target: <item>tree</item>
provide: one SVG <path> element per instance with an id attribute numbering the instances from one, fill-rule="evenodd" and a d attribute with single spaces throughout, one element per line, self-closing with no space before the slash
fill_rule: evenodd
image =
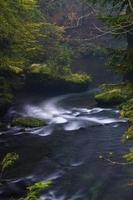
<path id="1" fill-rule="evenodd" d="M 35 52 L 39 50 L 40 47 L 37 41 L 40 33 L 40 27 L 42 23 L 40 19 L 40 14 L 37 10 L 37 4 L 36 0 L 28 1 L 24 0 L 20 1 L 21 0 L 16 0 L 12 1 L 8 0 L 7 1 L 1 0 L 0 3 L 0 58 L 1 56 L 0 65 L 0 69 L 3 70 L 7 69 L 13 71 L 17 73 L 22 71 L 23 67 L 27 64 L 31 55 L 35 54 Z"/>
<path id="2" fill-rule="evenodd" d="M 128 79 L 129 75 L 129 74 L 133 73 L 133 0 L 123 0 L 125 1 L 117 0 L 101 0 L 100 3 L 108 8 L 111 8 L 111 12 L 107 12 L 106 16 L 102 16 L 101 18 L 106 21 L 108 28 L 105 30 L 100 30 L 102 31 L 106 33 L 106 32 L 115 36 L 116 37 L 126 37 L 127 39 L 127 44 L 128 44 L 126 49 L 118 49 L 113 52 L 113 60 L 112 58 L 113 63 L 114 61 L 116 62 L 115 65 L 118 70 L 124 72 L 126 75 Z M 92 0 L 92 1 L 94 4 L 98 2 L 98 3 L 100 2 L 96 0 Z M 112 62 L 110 63 L 113 64 Z"/>

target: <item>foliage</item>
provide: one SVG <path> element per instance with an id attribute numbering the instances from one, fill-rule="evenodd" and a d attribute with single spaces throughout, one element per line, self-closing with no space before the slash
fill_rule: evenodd
<path id="1" fill-rule="evenodd" d="M 128 130 L 126 132 L 123 136 L 123 140 L 128 140 L 133 139 L 133 124 L 130 126 L 129 126 Z"/>
<path id="2" fill-rule="evenodd" d="M 37 43 L 37 40 L 39 36 L 39 29 L 42 23 L 36 20 L 39 19 L 34 20 L 33 16 L 36 11 L 37 7 L 36 0 L 28 1 L 23 0 L 23 1 L 16 0 L 14 1 L 6 0 L 8 1 L 1 0 L 0 3 L 0 25 L 1 23 L 0 30 L 0 42 L 1 46 L 0 48 L 1 52 L 0 55 L 1 59 L 0 66 L 1 69 L 7 69 L 17 73 L 21 72 L 23 67 L 26 63 L 31 55 L 32 54 L 33 54 L 38 50 L 39 46 Z"/>
<path id="3" fill-rule="evenodd" d="M 127 39 L 127 48 L 118 49 L 112 50 L 110 50 L 109 61 L 110 66 L 114 67 L 117 71 L 124 73 L 124 78 L 130 82 L 126 83 L 116 86 L 106 86 L 101 89 L 103 89 L 103 93 L 96 95 L 96 100 L 102 102 L 100 101 L 107 103 L 107 102 L 112 103 L 116 102 L 119 103 L 123 102 L 124 103 L 120 106 L 121 110 L 121 116 L 129 118 L 129 127 L 123 138 L 129 139 L 133 139 L 133 111 L 132 113 L 133 103 L 132 99 L 133 97 L 133 85 L 132 81 L 133 67 L 133 25 L 133 1 L 131 0 L 101 0 L 100 3 L 104 6 L 108 8 L 109 6 L 111 12 L 106 12 L 106 16 L 100 16 L 101 19 L 106 22 L 106 28 L 103 32 L 111 34 L 116 37 L 126 37 Z M 133 154 L 128 154 L 130 155 L 124 158 L 126 158 L 130 159 L 132 155 Z M 91 0 L 94 4 L 98 2 L 100 2 L 96 0 Z"/>
<path id="4" fill-rule="evenodd" d="M 128 82 L 123 83 L 119 84 L 107 84 L 109 85 L 104 84 L 101 86 L 102 92 L 101 92 L 95 96 L 96 101 L 100 103 L 111 104 L 119 104 L 124 102 L 125 101 L 129 100 L 133 95 L 133 89 L 132 91 L 133 86 L 132 83 Z"/>
<path id="5" fill-rule="evenodd" d="M 123 138 L 124 140 L 126 139 L 130 140 L 128 139 L 133 139 L 133 98 L 131 98 L 131 99 L 121 105 L 121 116 L 123 117 L 127 117 L 129 120 L 129 127 L 125 134 L 124 134 Z"/>
<path id="6" fill-rule="evenodd" d="M 8 168 L 14 165 L 14 163 L 18 160 L 19 156 L 19 155 L 13 152 L 11 153 L 7 153 L 5 157 L 3 159 L 1 163 L 1 178 L 2 176 L 4 171 Z"/>
<path id="7" fill-rule="evenodd" d="M 123 136 L 123 140 L 129 139 L 133 139 L 133 83 L 129 81 L 128 82 L 124 82 L 120 84 L 108 84 L 110 85 L 103 84 L 101 87 L 102 91 L 101 93 L 96 95 L 95 98 L 98 103 L 111 104 L 118 104 L 121 111 L 120 113 L 122 118 L 123 117 L 128 118 L 129 124 L 128 130 L 127 130 Z"/>
<path id="8" fill-rule="evenodd" d="M 95 100 L 99 103 L 110 104 L 118 104 L 124 101 L 125 100 L 124 97 L 123 97 L 120 89 L 112 89 L 112 90 L 98 94 L 95 96 Z"/>
<path id="9" fill-rule="evenodd" d="M 110 11 L 107 11 L 105 15 L 99 16 L 99 18 L 103 20 L 105 22 L 106 26 L 103 31 L 104 32 L 110 34 L 111 34 L 115 37 L 127 38 L 127 40 L 128 46 L 124 48 L 120 49 L 114 49 L 109 52 L 109 62 L 110 66 L 113 66 L 116 70 L 125 74 L 128 72 L 132 72 L 133 70 L 133 33 L 132 35 L 133 29 L 133 1 L 131 0 L 122 0 L 124 1 L 118 0 L 103 0 L 99 1 L 95 0 L 88 0 L 90 3 L 90 1 L 94 3 L 94 4 L 98 2 L 99 3 L 103 6 L 107 8 Z"/>
<path id="10" fill-rule="evenodd" d="M 46 65 L 47 63 L 47 69 L 45 66 L 46 71 L 50 74 L 55 77 L 60 77 L 64 75 L 64 76 L 68 74 L 70 72 L 71 72 L 72 55 L 72 53 L 71 49 L 66 46 L 58 46 L 58 48 L 56 50 L 56 55 L 54 54 L 52 54 L 51 58 L 47 60 Z"/>
<path id="11" fill-rule="evenodd" d="M 26 77 L 27 73 L 31 72 L 35 72 L 51 74 L 53 78 L 72 74 L 71 73 L 71 66 L 73 54 L 71 49 L 67 46 L 63 40 L 64 32 L 64 28 L 60 27 L 55 24 L 49 23 L 39 10 L 39 5 L 37 0 L 21 0 L 23 1 L 17 0 L 13 1 L 7 0 L 8 1 L 1 0 L 0 3 L 0 56 L 0 80 L 1 84 L 0 89 L 0 110 L 2 109 L 3 114 L 3 106 L 4 98 L 6 98 L 5 101 L 4 107 L 8 108 L 7 104 L 10 105 L 11 103 L 11 98 L 7 98 L 5 97 L 9 97 L 9 94 L 13 94 L 20 90 Z M 8 111 L 4 108 L 4 112 Z"/>
<path id="12" fill-rule="evenodd" d="M 47 124 L 45 120 L 38 119 L 30 117 L 17 117 L 13 118 L 13 119 L 11 123 L 13 126 L 19 126 L 17 125 L 28 127 L 34 127 L 45 126 Z"/>
<path id="13" fill-rule="evenodd" d="M 122 117 L 126 117 L 130 119 L 129 120 L 132 124 L 133 122 L 133 98 L 131 98 L 131 99 L 121 105 L 121 110 L 122 108 L 121 115 Z"/>
<path id="14" fill-rule="evenodd" d="M 77 83 L 83 83 L 91 81 L 91 80 L 90 76 L 85 73 L 71 73 L 71 74 L 65 77 L 66 82 L 67 81 L 70 81 L 74 83 L 74 82 Z"/>
<path id="15" fill-rule="evenodd" d="M 130 148 L 130 153 L 124 155 L 123 158 L 124 158 L 128 161 L 133 161 L 133 148 Z"/>
<path id="16" fill-rule="evenodd" d="M 39 192 L 44 189 L 48 187 L 50 185 L 51 185 L 52 182 L 50 181 L 42 181 L 38 182 L 34 184 L 31 186 L 27 187 L 28 192 L 27 190 L 27 196 L 22 198 L 19 199 L 21 200 L 41 200 L 39 197 Z"/>
<path id="17" fill-rule="evenodd" d="M 32 64 L 29 69 L 30 72 L 34 73 L 38 73 L 47 74 L 51 77 L 53 77 L 53 79 L 61 79 L 67 82 L 78 83 L 87 83 L 91 81 L 91 80 L 90 76 L 85 73 L 72 73 L 71 68 L 70 69 L 69 65 L 65 67 L 61 66 L 63 67 L 55 67 L 55 64 L 51 62 L 47 63 L 49 64 Z"/>
<path id="18" fill-rule="evenodd" d="M 49 73 L 49 68 L 48 70 L 47 64 L 35 64 L 35 63 L 31 65 L 28 69 L 29 72 L 36 73 Z"/>
<path id="19" fill-rule="evenodd" d="M 120 73 L 124 73 L 124 74 L 128 73 L 129 70 L 130 72 L 133 71 L 133 61 L 131 57 L 130 55 L 129 57 L 129 51 L 128 53 L 127 49 L 123 48 L 119 48 L 117 49 L 108 49 L 108 55 L 110 59 L 109 59 L 107 63 L 108 63 L 108 65 L 112 67 L 114 70 L 119 72 Z"/>

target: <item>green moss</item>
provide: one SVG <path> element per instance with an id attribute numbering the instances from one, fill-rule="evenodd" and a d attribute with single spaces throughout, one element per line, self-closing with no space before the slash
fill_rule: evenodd
<path id="1" fill-rule="evenodd" d="M 124 82 L 126 83 L 117 84 L 113 84 L 107 85 L 103 84 L 101 87 L 102 91 L 101 93 L 96 95 L 95 98 L 97 102 L 105 104 L 120 104 L 119 107 L 121 111 L 121 117 L 123 117 L 128 118 L 129 124 L 128 130 L 125 133 L 122 138 L 124 141 L 128 139 L 133 139 L 133 83 L 131 82 Z"/>
<path id="2" fill-rule="evenodd" d="M 47 70 L 49 70 L 47 66 L 47 64 L 33 64 L 29 67 L 29 71 L 33 73 L 48 73 L 49 75 L 49 71 Z"/>
<path id="3" fill-rule="evenodd" d="M 32 186 L 27 187 L 27 193 L 26 197 L 23 197 L 19 199 L 21 200 L 40 200 L 39 195 L 39 194 L 41 191 L 42 190 L 43 190 L 52 184 L 52 181 L 42 181 L 34 183 Z"/>
<path id="4" fill-rule="evenodd" d="M 72 73 L 71 68 L 69 68 L 67 67 L 63 69 L 63 72 L 57 72 L 57 74 L 54 66 L 50 67 L 48 66 L 50 65 L 44 64 L 33 64 L 29 67 L 29 71 L 32 73 L 37 73 L 48 74 L 51 78 L 55 79 L 59 79 L 70 82 L 75 83 L 85 83 L 91 81 L 91 77 L 85 73 Z"/>
<path id="5" fill-rule="evenodd" d="M 90 76 L 84 73 L 71 73 L 71 74 L 63 78 L 67 81 L 70 81 L 76 83 L 85 83 L 91 81 L 91 80 Z"/>
<path id="6" fill-rule="evenodd" d="M 107 84 L 109 85 L 103 84 L 101 87 L 102 92 L 101 93 L 96 95 L 95 98 L 95 99 L 98 103 L 109 104 L 120 104 L 131 99 L 133 95 L 133 84 L 128 82 L 124 82 L 126 83 L 116 84 Z"/>
<path id="7" fill-rule="evenodd" d="M 12 126 L 18 126 L 21 125 L 19 126 L 32 127 L 36 127 L 43 126 L 47 125 L 46 121 L 43 120 L 30 117 L 17 117 L 13 118 L 13 119 L 11 123 Z"/>
<path id="8" fill-rule="evenodd" d="M 120 89 L 112 89 L 112 90 L 98 94 L 95 96 L 95 100 L 99 103 L 106 104 L 118 104 L 122 103 L 125 99 L 123 95 L 122 94 Z"/>

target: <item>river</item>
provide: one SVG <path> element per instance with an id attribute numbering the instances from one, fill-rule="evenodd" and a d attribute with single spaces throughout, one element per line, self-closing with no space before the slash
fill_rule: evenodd
<path id="1" fill-rule="evenodd" d="M 18 199 L 25 193 L 25 187 L 31 185 L 35 182 L 43 180 L 52 180 L 53 182 L 49 188 L 41 193 L 41 199 L 50 200 L 133 200 L 133 188 L 128 186 L 128 182 L 132 179 L 132 165 L 122 165 L 110 163 L 111 161 L 122 162 L 126 162 L 122 158 L 123 154 L 128 151 L 131 145 L 129 142 L 124 144 L 121 140 L 122 135 L 126 129 L 128 120 L 120 118 L 119 110 L 114 107 L 99 107 L 94 100 L 94 96 L 98 89 L 98 84 L 105 82 L 117 82 L 120 78 L 114 73 L 104 66 L 104 59 L 101 57 L 91 56 L 87 58 L 76 60 L 75 65 L 80 72 L 82 70 L 92 74 L 93 79 L 93 83 L 89 86 L 88 91 L 77 94 L 71 94 L 49 97 L 44 95 L 38 96 L 34 95 L 28 96 L 23 94 L 18 97 L 14 106 L 10 110 L 8 114 L 11 115 L 15 113 L 25 116 L 30 116 L 48 120 L 48 125 L 44 127 L 34 128 L 9 127 L 6 132 L 1 132 L 0 141 L 0 151 L 2 156 L 8 152 L 15 152 L 19 154 L 20 158 L 18 162 L 14 166 L 5 172 L 4 177 L 9 180 L 0 186 L 0 200 Z"/>

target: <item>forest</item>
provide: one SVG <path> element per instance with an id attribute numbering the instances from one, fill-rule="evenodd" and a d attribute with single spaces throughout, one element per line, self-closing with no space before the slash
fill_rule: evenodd
<path id="1" fill-rule="evenodd" d="M 133 96 L 133 0 L 29 0 L 1 0 L 0 3 L 0 200 L 132 200 L 133 194 Z"/>

